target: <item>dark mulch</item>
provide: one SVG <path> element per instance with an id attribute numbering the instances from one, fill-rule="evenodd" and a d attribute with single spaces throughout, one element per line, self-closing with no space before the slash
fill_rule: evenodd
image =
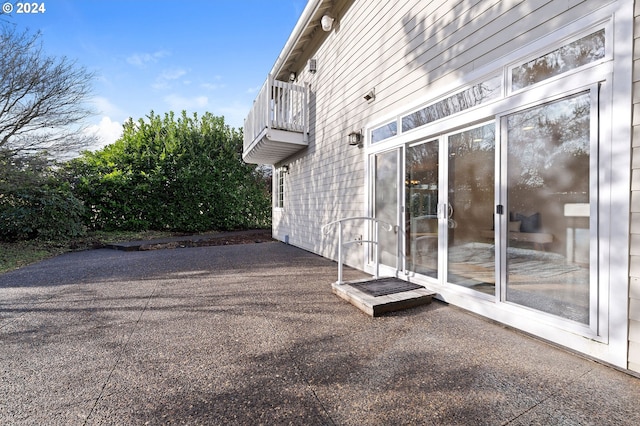
<path id="1" fill-rule="evenodd" d="M 155 243 L 151 242 L 140 246 L 137 250 L 147 250 L 170 249 L 190 247 L 220 246 L 224 245 L 253 244 L 274 241 L 272 237 L 271 230 L 256 230 L 256 231 L 245 233 L 241 233 L 218 236 L 214 235 L 205 239 L 192 239 L 186 238 L 179 241 L 163 242 Z"/>

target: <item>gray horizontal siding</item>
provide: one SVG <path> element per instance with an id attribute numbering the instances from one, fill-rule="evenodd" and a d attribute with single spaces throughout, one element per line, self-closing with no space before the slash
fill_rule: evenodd
<path id="1" fill-rule="evenodd" d="M 631 215 L 630 258 L 629 321 L 629 341 L 628 368 L 640 373 L 640 3 L 636 1 L 634 9 L 634 45 L 633 100 L 634 104 L 633 115 L 633 123 L 634 129 L 633 133 Z"/>
<path id="2" fill-rule="evenodd" d="M 557 0 L 539 1 L 513 0 L 464 0 L 434 1 L 400 0 L 392 2 L 377 2 L 354 0 L 342 10 L 333 11 L 337 18 L 336 28 L 315 51 L 305 53 L 317 59 L 318 71 L 312 75 L 305 69 L 297 70 L 300 82 L 309 82 L 311 91 L 310 146 L 299 154 L 283 162 L 290 165 L 285 200 L 285 210 L 274 215 L 274 236 L 283 239 L 286 234 L 291 243 L 317 253 L 335 258 L 335 244 L 322 236 L 320 230 L 322 224 L 342 217 L 362 215 L 365 211 L 365 164 L 361 149 L 346 145 L 346 134 L 363 127 L 408 106 L 427 101 L 444 86 L 458 81 L 465 75 L 490 63 L 607 3 L 602 1 Z M 376 101 L 368 104 L 362 97 L 374 86 L 376 90 Z M 355 266 L 361 266 L 362 260 L 357 254 L 348 260 Z M 345 2 L 337 2 L 339 8 Z"/>

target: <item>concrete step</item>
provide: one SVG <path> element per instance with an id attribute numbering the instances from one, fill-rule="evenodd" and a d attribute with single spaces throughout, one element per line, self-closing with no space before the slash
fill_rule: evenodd
<path id="1" fill-rule="evenodd" d="M 372 317 L 376 317 L 386 313 L 407 309 L 431 303 L 433 297 L 435 293 L 422 286 L 391 277 L 367 280 L 352 281 L 332 284 L 333 293 L 355 306 Z"/>

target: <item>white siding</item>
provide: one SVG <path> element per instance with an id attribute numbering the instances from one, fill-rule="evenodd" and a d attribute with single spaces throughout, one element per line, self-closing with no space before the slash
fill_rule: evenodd
<path id="1" fill-rule="evenodd" d="M 573 21 L 595 9 L 603 6 L 604 1 L 554 0 L 535 2 L 523 0 L 458 0 L 425 2 L 416 0 L 401 0 L 393 2 L 356 1 L 339 2 L 333 11 L 337 24 L 317 50 L 305 52 L 302 58 L 315 57 L 319 68 L 315 74 L 308 73 L 306 67 L 298 70 L 298 83 L 310 83 L 310 146 L 292 158 L 282 161 L 291 167 L 286 184 L 284 210 L 274 212 L 274 236 L 307 250 L 335 259 L 337 252 L 333 238 L 323 238 L 320 228 L 323 224 L 340 218 L 365 215 L 365 160 L 362 150 L 346 143 L 347 134 L 388 115 L 409 104 L 416 104 L 443 93 L 443 87 L 451 86 L 469 73 L 550 32 Z M 348 257 L 348 264 L 362 267 L 362 253 L 355 247 Z M 377 100 L 370 104 L 362 98 L 374 86 Z M 347 231 L 348 237 L 362 234 L 359 224 Z"/>
<path id="2" fill-rule="evenodd" d="M 274 237 L 315 253 L 335 259 L 337 255 L 335 233 L 324 237 L 321 232 L 322 225 L 340 218 L 367 215 L 367 183 L 365 150 L 347 145 L 346 137 L 349 132 L 390 120 L 399 113 L 442 96 L 473 78 L 481 78 L 480 72 L 491 64 L 496 69 L 507 64 L 513 52 L 613 2 L 606 0 L 460 0 L 436 1 L 398 0 L 394 2 L 375 2 L 364 0 L 337 0 L 331 13 L 337 18 L 333 32 L 321 34 L 299 58 L 298 83 L 308 83 L 310 88 L 310 124 L 309 147 L 283 162 L 289 165 L 289 173 L 286 177 L 284 209 L 275 209 L 273 220 Z M 635 1 L 635 39 L 633 57 L 633 135 L 629 269 L 628 368 L 640 373 L 640 41 L 640 1 Z M 352 246 L 347 253 L 347 264 L 363 269 L 363 254 L 361 246 Z M 363 223 L 353 223 L 345 232 L 347 239 L 363 235 Z M 317 59 L 317 72 L 310 75 L 305 64 L 309 56 Z M 376 94 L 375 102 L 368 103 L 363 97 L 373 87 Z M 621 351 L 618 345 L 615 353 L 626 352 L 627 346 Z M 615 341 L 628 342 L 624 336 Z"/>
<path id="3" fill-rule="evenodd" d="M 636 1 L 634 17 L 634 70 L 633 75 L 634 95 L 633 100 L 634 104 L 633 121 L 634 128 L 633 137 L 632 166 L 631 223 L 630 264 L 629 339 L 628 369 L 640 372 L 640 2 Z"/>

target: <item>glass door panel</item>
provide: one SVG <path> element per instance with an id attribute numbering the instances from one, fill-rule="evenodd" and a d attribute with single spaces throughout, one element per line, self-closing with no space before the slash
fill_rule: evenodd
<path id="1" fill-rule="evenodd" d="M 494 242 L 495 168 L 495 124 L 490 124 L 448 136 L 447 187 L 447 271 L 447 282 L 465 287 L 488 294 L 495 295 L 495 246 Z"/>
<path id="2" fill-rule="evenodd" d="M 507 216 L 506 242 L 507 277 L 506 300 L 524 306 L 589 325 L 590 313 L 590 261 L 591 257 L 590 236 L 591 231 L 590 182 L 591 111 L 590 93 L 586 92 L 507 116 Z"/>
<path id="3" fill-rule="evenodd" d="M 407 234 L 406 245 L 407 266 L 410 271 L 435 278 L 438 276 L 438 227 L 439 177 L 439 141 L 435 140 L 406 148 L 406 168 L 405 191 L 407 211 L 406 217 L 407 223 L 406 230 Z"/>
<path id="4" fill-rule="evenodd" d="M 383 226 L 380 226 L 378 239 L 379 243 L 378 250 L 379 248 L 380 263 L 386 265 L 396 268 L 398 264 L 398 243 L 397 230 L 399 209 L 398 200 L 398 180 L 399 150 L 392 151 L 374 155 L 375 164 L 374 175 L 375 188 L 374 217 L 395 226 L 392 231 L 385 230 Z"/>

